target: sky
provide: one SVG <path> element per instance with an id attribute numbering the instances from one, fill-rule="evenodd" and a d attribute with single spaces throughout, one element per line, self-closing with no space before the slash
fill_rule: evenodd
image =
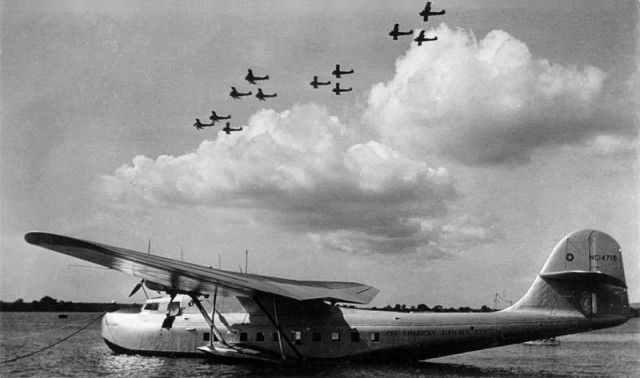
<path id="1" fill-rule="evenodd" d="M 1 114 L 0 135 L 0 301 L 36 300 L 46 295 L 65 301 L 144 301 L 142 294 L 127 298 L 138 279 L 25 243 L 24 234 L 35 229 L 142 251 L 205 265 L 245 270 L 245 251 L 249 251 L 248 272 L 294 279 L 352 281 L 368 284 L 382 290 L 371 305 L 493 306 L 496 294 L 513 302 L 524 294 L 557 243 L 570 232 L 591 227 L 609 233 L 622 247 L 631 302 L 640 302 L 640 262 L 637 53 L 638 6 L 636 1 L 433 1 L 433 9 L 446 9 L 446 14 L 423 21 L 418 14 L 425 1 L 186 1 L 2 1 L 0 51 Z M 195 130 L 195 118 L 206 121 L 211 111 L 232 116 L 231 126 L 244 128 L 227 136 L 219 126 Z M 394 41 L 387 34 L 397 22 L 402 30 L 423 30 L 439 39 L 419 46 L 407 36 Z M 336 97 L 326 86 L 314 90 L 309 84 L 314 75 L 353 90 Z M 262 103 L 252 96 L 235 101 L 228 96 L 232 85 L 243 91 L 278 93 Z M 248 68 L 270 79 L 253 86 L 243 80 Z M 330 75 L 336 64 L 356 72 L 338 79 Z"/>

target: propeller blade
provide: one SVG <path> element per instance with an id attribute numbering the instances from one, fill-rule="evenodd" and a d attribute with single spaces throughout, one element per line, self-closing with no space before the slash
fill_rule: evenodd
<path id="1" fill-rule="evenodd" d="M 132 291 L 129 295 L 129 297 L 133 296 L 142 286 L 144 283 L 144 279 L 135 285 L 135 286 Z"/>

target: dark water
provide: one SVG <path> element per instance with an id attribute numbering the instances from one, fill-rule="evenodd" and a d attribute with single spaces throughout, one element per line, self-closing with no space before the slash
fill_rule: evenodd
<path id="1" fill-rule="evenodd" d="M 430 376 L 445 377 L 557 377 L 640 377 L 640 319 L 635 318 L 620 327 L 581 334 L 561 337 L 558 347 L 516 345 L 446 357 L 413 364 L 367 364 L 342 362 L 296 366 L 215 364 L 204 358 L 170 358 L 118 355 L 111 352 L 100 337 L 100 322 L 96 321 L 87 328 L 69 339 L 41 352 L 19 360 L 0 365 L 0 377 L 42 376 L 55 377 L 113 376 L 118 377 L 235 377 L 239 376 L 264 377 L 422 377 Z M 68 319 L 59 319 L 56 313 L 0 313 L 0 362 L 28 354 L 52 344 L 78 330 L 100 314 L 93 313 L 70 313 Z"/>

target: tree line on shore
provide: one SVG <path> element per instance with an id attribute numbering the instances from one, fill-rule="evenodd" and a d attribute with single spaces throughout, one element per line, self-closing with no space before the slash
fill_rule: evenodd
<path id="1" fill-rule="evenodd" d="M 0 301 L 0 311 L 9 312 L 99 312 L 114 311 L 123 309 L 140 308 L 139 304 L 101 303 L 86 303 L 80 302 L 76 303 L 69 301 L 59 301 L 46 295 L 38 301 L 26 302 L 21 298 L 13 302 L 8 302 Z"/>

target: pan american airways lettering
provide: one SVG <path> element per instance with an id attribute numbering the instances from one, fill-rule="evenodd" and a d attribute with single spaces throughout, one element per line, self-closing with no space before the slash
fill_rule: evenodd
<path id="1" fill-rule="evenodd" d="M 405 336 L 412 337 L 435 336 L 473 336 L 471 335 L 482 336 L 494 335 L 500 332 L 496 329 L 470 329 L 450 328 L 445 329 L 426 329 L 417 330 L 415 329 L 398 331 L 398 330 L 388 331 L 384 334 L 388 337 L 401 337 Z"/>

